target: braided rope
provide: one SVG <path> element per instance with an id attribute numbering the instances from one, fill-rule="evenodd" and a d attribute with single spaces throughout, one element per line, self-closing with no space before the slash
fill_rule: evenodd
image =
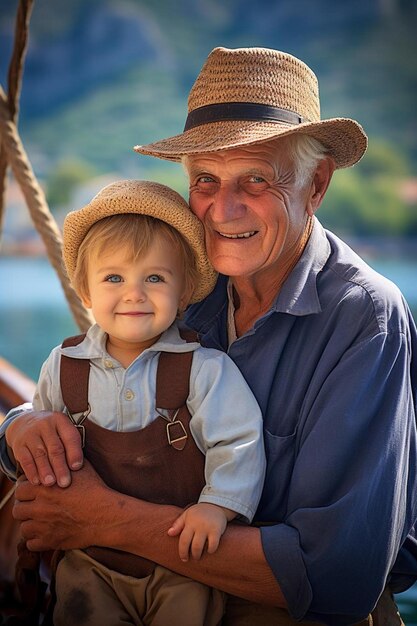
<path id="1" fill-rule="evenodd" d="M 16 17 L 14 44 L 13 52 L 9 67 L 8 78 L 8 105 L 12 121 L 17 124 L 19 101 L 24 62 L 27 47 L 30 17 L 32 12 L 33 0 L 20 0 Z M 7 180 L 6 176 L 8 163 L 5 152 L 0 143 L 0 234 L 2 231 L 2 227 L 4 220 L 4 211 Z"/>
<path id="2" fill-rule="evenodd" d="M 60 230 L 50 211 L 46 201 L 44 193 L 35 176 L 17 130 L 16 126 L 10 118 L 8 103 L 4 90 L 0 87 L 0 132 L 4 149 L 16 180 L 20 186 L 28 207 L 31 218 L 45 245 L 49 260 L 56 271 L 74 318 L 81 331 L 85 332 L 92 323 L 91 315 L 82 304 L 76 293 L 70 284 L 62 262 L 62 239 Z"/>

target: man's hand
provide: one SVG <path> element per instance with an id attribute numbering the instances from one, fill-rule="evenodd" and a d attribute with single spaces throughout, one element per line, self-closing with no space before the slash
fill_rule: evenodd
<path id="1" fill-rule="evenodd" d="M 83 457 L 80 435 L 67 416 L 62 413 L 46 411 L 32 411 L 23 413 L 14 419 L 7 428 L 5 434 L 6 442 L 14 457 L 15 461 L 19 464 L 27 479 L 33 485 L 53 486 L 56 482 L 60 487 L 68 487 L 71 482 L 71 470 L 79 470 L 83 464 Z"/>
<path id="2" fill-rule="evenodd" d="M 74 474 L 71 486 L 67 489 L 62 489 L 57 486 L 45 487 L 41 485 L 33 486 L 22 476 L 17 482 L 13 512 L 13 517 L 21 522 L 21 534 L 27 541 L 27 547 L 31 550 L 37 551 L 53 549 L 61 549 L 82 548 L 94 544 L 100 539 L 99 535 L 105 513 L 111 508 L 114 517 L 116 508 L 111 496 L 113 492 L 104 483 L 89 463 L 85 461 L 84 467 Z"/>
<path id="3" fill-rule="evenodd" d="M 179 555 L 182 561 L 188 561 L 190 550 L 193 558 L 199 561 L 207 543 L 207 553 L 213 553 L 217 550 L 221 537 L 225 530 L 228 522 L 236 516 L 234 512 L 219 506 L 208 503 L 199 503 L 186 509 L 175 521 L 168 531 L 169 536 L 175 536 L 179 535 Z"/>
<path id="4" fill-rule="evenodd" d="M 21 530 L 29 549 L 35 551 L 82 548 L 94 545 L 112 548 L 139 555 L 208 585 L 253 601 L 286 608 L 285 599 L 265 558 L 259 529 L 245 525 L 230 524 L 218 550 L 204 561 L 204 567 L 193 559 L 184 564 L 179 558 L 176 543 L 172 538 L 180 534 L 184 516 L 194 518 L 196 508 L 199 514 L 204 511 L 203 520 L 211 518 L 215 505 L 202 503 L 185 511 L 179 516 L 179 508 L 168 505 L 157 505 L 120 494 L 106 486 L 86 459 L 83 469 L 73 473 L 72 485 L 68 488 L 33 486 L 23 477 L 17 481 L 16 500 L 13 511 L 14 517 L 21 522 Z M 227 514 L 234 516 L 233 512 L 224 509 L 221 515 L 226 526 Z M 245 576 L 242 580 L 242 567 L 246 568 Z M 183 556 L 188 558 L 188 550 Z"/>

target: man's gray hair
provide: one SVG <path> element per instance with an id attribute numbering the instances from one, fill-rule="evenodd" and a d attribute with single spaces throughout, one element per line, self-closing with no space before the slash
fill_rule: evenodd
<path id="1" fill-rule="evenodd" d="M 277 145 L 277 155 L 282 153 L 283 145 L 294 166 L 294 179 L 298 189 L 310 181 L 317 166 L 320 160 L 326 157 L 328 151 L 320 141 L 310 136 L 302 134 L 295 134 L 282 137 L 266 142 L 261 142 L 271 146 Z M 186 172 L 190 156 L 186 155 L 181 158 L 182 165 Z M 240 147 L 244 149 L 245 145 Z"/>
<path id="2" fill-rule="evenodd" d="M 320 141 L 310 136 L 302 134 L 295 134 L 277 139 L 273 142 L 278 146 L 281 152 L 284 143 L 288 154 L 293 163 L 295 180 L 297 187 L 301 187 L 310 181 L 317 166 L 320 160 L 326 157 L 328 151 Z"/>

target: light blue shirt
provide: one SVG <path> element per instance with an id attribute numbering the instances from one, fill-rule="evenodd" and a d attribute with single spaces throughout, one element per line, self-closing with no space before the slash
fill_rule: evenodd
<path id="1" fill-rule="evenodd" d="M 205 470 L 206 484 L 198 501 L 212 503 L 235 511 L 247 521 L 252 521 L 262 490 L 265 468 L 261 413 L 253 394 L 236 366 L 228 356 L 218 350 L 202 348 L 199 343 L 188 343 L 180 337 L 178 327 L 174 323 L 155 344 L 140 354 L 126 369 L 106 351 L 106 335 L 96 324 L 90 328 L 85 339 L 76 346 L 63 349 L 59 346 L 54 349 L 43 365 L 33 401 L 33 410 L 65 411 L 59 381 L 61 354 L 90 361 L 89 396 L 90 412 L 89 419 L 107 429 L 118 431 L 131 431 L 141 429 L 157 418 L 155 402 L 157 365 L 161 351 L 174 352 L 194 351 L 190 377 L 190 389 L 187 405 L 191 415 L 190 429 L 197 446 L 205 455 Z M 15 474 L 15 470 L 3 448 L 1 457 L 2 469 L 12 478 Z M 9 421 L 2 428 L 3 433 Z"/>
<path id="2" fill-rule="evenodd" d="M 191 307 L 187 314 L 187 324 L 199 332 L 203 345 L 226 351 L 239 367 L 255 395 L 263 413 L 267 468 L 264 491 L 254 520 L 269 524 L 261 528 L 263 549 L 295 619 L 315 620 L 330 625 L 352 624 L 364 618 L 373 608 L 387 581 L 395 592 L 407 589 L 417 579 L 417 547 L 414 530 L 417 514 L 417 454 L 416 441 L 417 333 L 409 309 L 397 287 L 369 267 L 344 243 L 333 234 L 324 230 L 315 218 L 313 232 L 301 258 L 287 279 L 271 308 L 252 328 L 228 347 L 227 330 L 227 278 L 221 276 L 214 291 L 206 300 Z"/>

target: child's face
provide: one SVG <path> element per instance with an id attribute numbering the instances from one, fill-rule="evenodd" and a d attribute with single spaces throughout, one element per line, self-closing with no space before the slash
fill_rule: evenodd
<path id="1" fill-rule="evenodd" d="M 108 254 L 92 255 L 88 264 L 88 276 L 89 296 L 83 299 L 84 304 L 92 310 L 96 322 L 109 336 L 109 343 L 121 350 L 136 351 L 137 355 L 155 342 L 159 337 L 174 321 L 179 309 L 185 308 L 186 303 L 185 285 L 181 261 L 176 250 L 161 239 L 152 244 L 146 255 L 134 261 L 127 258 L 125 249 L 113 250 Z"/>

